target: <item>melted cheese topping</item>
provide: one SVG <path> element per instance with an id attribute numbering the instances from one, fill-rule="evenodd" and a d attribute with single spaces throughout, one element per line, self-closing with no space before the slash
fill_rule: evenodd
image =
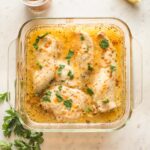
<path id="1" fill-rule="evenodd" d="M 24 108 L 30 119 L 37 122 L 103 122 L 112 122 L 122 117 L 125 110 L 125 94 L 124 90 L 125 84 L 125 75 L 124 77 L 125 70 L 124 61 L 125 57 L 124 38 L 123 32 L 117 27 L 113 25 L 99 24 L 91 25 L 61 25 L 37 26 L 28 33 L 26 37 L 26 47 L 27 71 L 26 76 L 27 82 L 26 87 L 26 95 L 23 103 Z M 108 41 L 109 45 L 106 49 L 101 47 L 100 42 L 104 39 Z M 33 45 L 37 39 L 37 37 L 41 37 L 37 43 L 37 50 Z M 49 96 L 45 94 L 48 89 L 50 91 Z M 74 54 L 69 54 L 70 50 Z M 55 94 L 59 91 L 59 95 Z M 46 96 L 46 100 L 42 98 Z M 42 37 L 47 32 L 46 36 Z M 59 88 L 61 85 L 61 91 Z"/>

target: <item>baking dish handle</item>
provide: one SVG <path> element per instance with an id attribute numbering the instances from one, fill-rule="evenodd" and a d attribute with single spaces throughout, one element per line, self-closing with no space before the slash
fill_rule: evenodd
<path id="1" fill-rule="evenodd" d="M 16 92 L 16 88 L 15 90 L 16 84 L 16 53 L 17 43 L 17 39 L 14 39 L 9 45 L 8 49 L 7 64 L 7 89 L 10 94 L 9 99 L 9 103 L 11 107 L 15 108 L 14 105 L 15 107 Z"/>
<path id="2" fill-rule="evenodd" d="M 143 72 L 142 57 L 142 48 L 139 42 L 134 38 L 133 37 L 132 46 L 132 55 L 133 61 L 132 59 L 133 63 L 133 87 L 134 85 L 133 90 L 133 97 L 134 101 L 133 106 L 134 109 L 138 107 L 136 106 L 140 106 L 138 105 L 141 104 L 142 100 L 142 91 L 143 89 L 142 84 L 143 84 L 142 80 L 143 80 L 142 76 Z"/>

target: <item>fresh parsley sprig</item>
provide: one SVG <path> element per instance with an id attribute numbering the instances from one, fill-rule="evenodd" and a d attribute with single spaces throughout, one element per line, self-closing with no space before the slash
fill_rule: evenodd
<path id="1" fill-rule="evenodd" d="M 4 141 L 0 141 L 0 150 L 12 150 L 12 143 L 11 143 Z"/>
<path id="2" fill-rule="evenodd" d="M 24 128 L 19 119 L 19 115 L 18 112 L 11 107 L 11 108 L 6 111 L 6 116 L 4 117 L 4 121 L 2 127 L 3 133 L 5 137 L 10 137 L 12 133 L 13 133 L 19 137 L 21 137 L 21 141 L 20 139 L 14 140 L 14 142 L 12 142 L 0 141 L 0 150 L 34 150 L 41 150 L 40 145 L 41 144 L 42 144 L 44 140 L 43 137 L 43 133 L 39 132 L 33 132 L 30 130 Z M 8 94 L 9 93 L 2 93 L 4 94 L 0 94 L 1 96 L 2 101 L 3 103 L 6 98 L 7 100 Z"/>
<path id="3" fill-rule="evenodd" d="M 18 150 L 32 150 L 31 144 L 30 146 L 27 142 L 26 142 L 22 140 L 15 140 L 14 143 L 15 148 Z"/>
<path id="4" fill-rule="evenodd" d="M 3 101 L 8 101 L 9 95 L 9 93 L 7 92 L 3 93 L 0 93 L 0 103 L 5 102 Z"/>
<path id="5" fill-rule="evenodd" d="M 4 141 L 0 141 L 0 150 L 40 150 L 40 147 L 38 143 L 37 142 L 33 144 L 31 144 L 26 141 L 18 139 L 17 139 L 12 143 L 11 143 Z"/>

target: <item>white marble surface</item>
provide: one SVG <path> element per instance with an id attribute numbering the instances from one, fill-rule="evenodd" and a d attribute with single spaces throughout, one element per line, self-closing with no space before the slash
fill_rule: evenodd
<path id="1" fill-rule="evenodd" d="M 45 133 L 45 142 L 43 146 L 42 150 L 128 150 L 150 150 L 150 89 L 150 51 L 149 47 L 150 39 L 150 0 L 143 0 L 139 5 L 135 6 L 130 5 L 124 0 L 53 0 L 51 7 L 47 13 L 42 16 L 55 17 L 92 17 L 109 16 L 118 17 L 128 23 L 134 36 L 139 40 L 143 48 L 143 79 L 144 83 L 143 88 L 143 103 L 135 110 L 131 119 L 126 126 L 122 129 L 118 131 L 111 133 Z M 22 24 L 27 20 L 33 17 L 25 8 L 19 0 L 0 0 L 0 91 L 6 91 L 6 75 L 7 51 L 10 41 L 16 37 L 19 29 Z M 0 127 L 3 121 L 3 116 L 5 113 L 5 109 L 9 106 L 6 104 L 2 104 L 4 105 L 0 105 Z M 2 132 L 0 128 L 0 139 L 3 139 Z"/>

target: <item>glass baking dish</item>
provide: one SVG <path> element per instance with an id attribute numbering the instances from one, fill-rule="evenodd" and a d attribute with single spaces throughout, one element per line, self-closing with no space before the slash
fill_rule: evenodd
<path id="1" fill-rule="evenodd" d="M 20 29 L 18 36 L 16 40 L 12 41 L 9 47 L 8 58 L 8 90 L 11 94 L 10 101 L 15 108 L 19 113 L 21 123 L 27 128 L 32 129 L 37 131 L 50 132 L 107 132 L 122 128 L 124 126 L 131 116 L 133 109 L 137 107 L 141 103 L 142 97 L 142 55 L 141 50 L 137 42 L 133 38 L 130 30 L 127 24 L 121 20 L 116 18 L 37 18 L 28 21 L 24 23 Z M 24 75 L 25 73 L 26 58 L 25 47 L 25 39 L 26 35 L 30 29 L 37 25 L 64 24 L 93 24 L 97 23 L 112 24 L 117 26 L 124 32 L 126 53 L 125 60 L 126 72 L 125 70 L 126 82 L 125 80 L 126 101 L 125 112 L 122 118 L 110 123 L 38 123 L 31 120 L 26 113 L 23 108 L 22 101 L 23 103 L 25 92 L 25 85 L 24 87 L 25 79 Z M 15 87 L 14 85 L 15 82 Z"/>

